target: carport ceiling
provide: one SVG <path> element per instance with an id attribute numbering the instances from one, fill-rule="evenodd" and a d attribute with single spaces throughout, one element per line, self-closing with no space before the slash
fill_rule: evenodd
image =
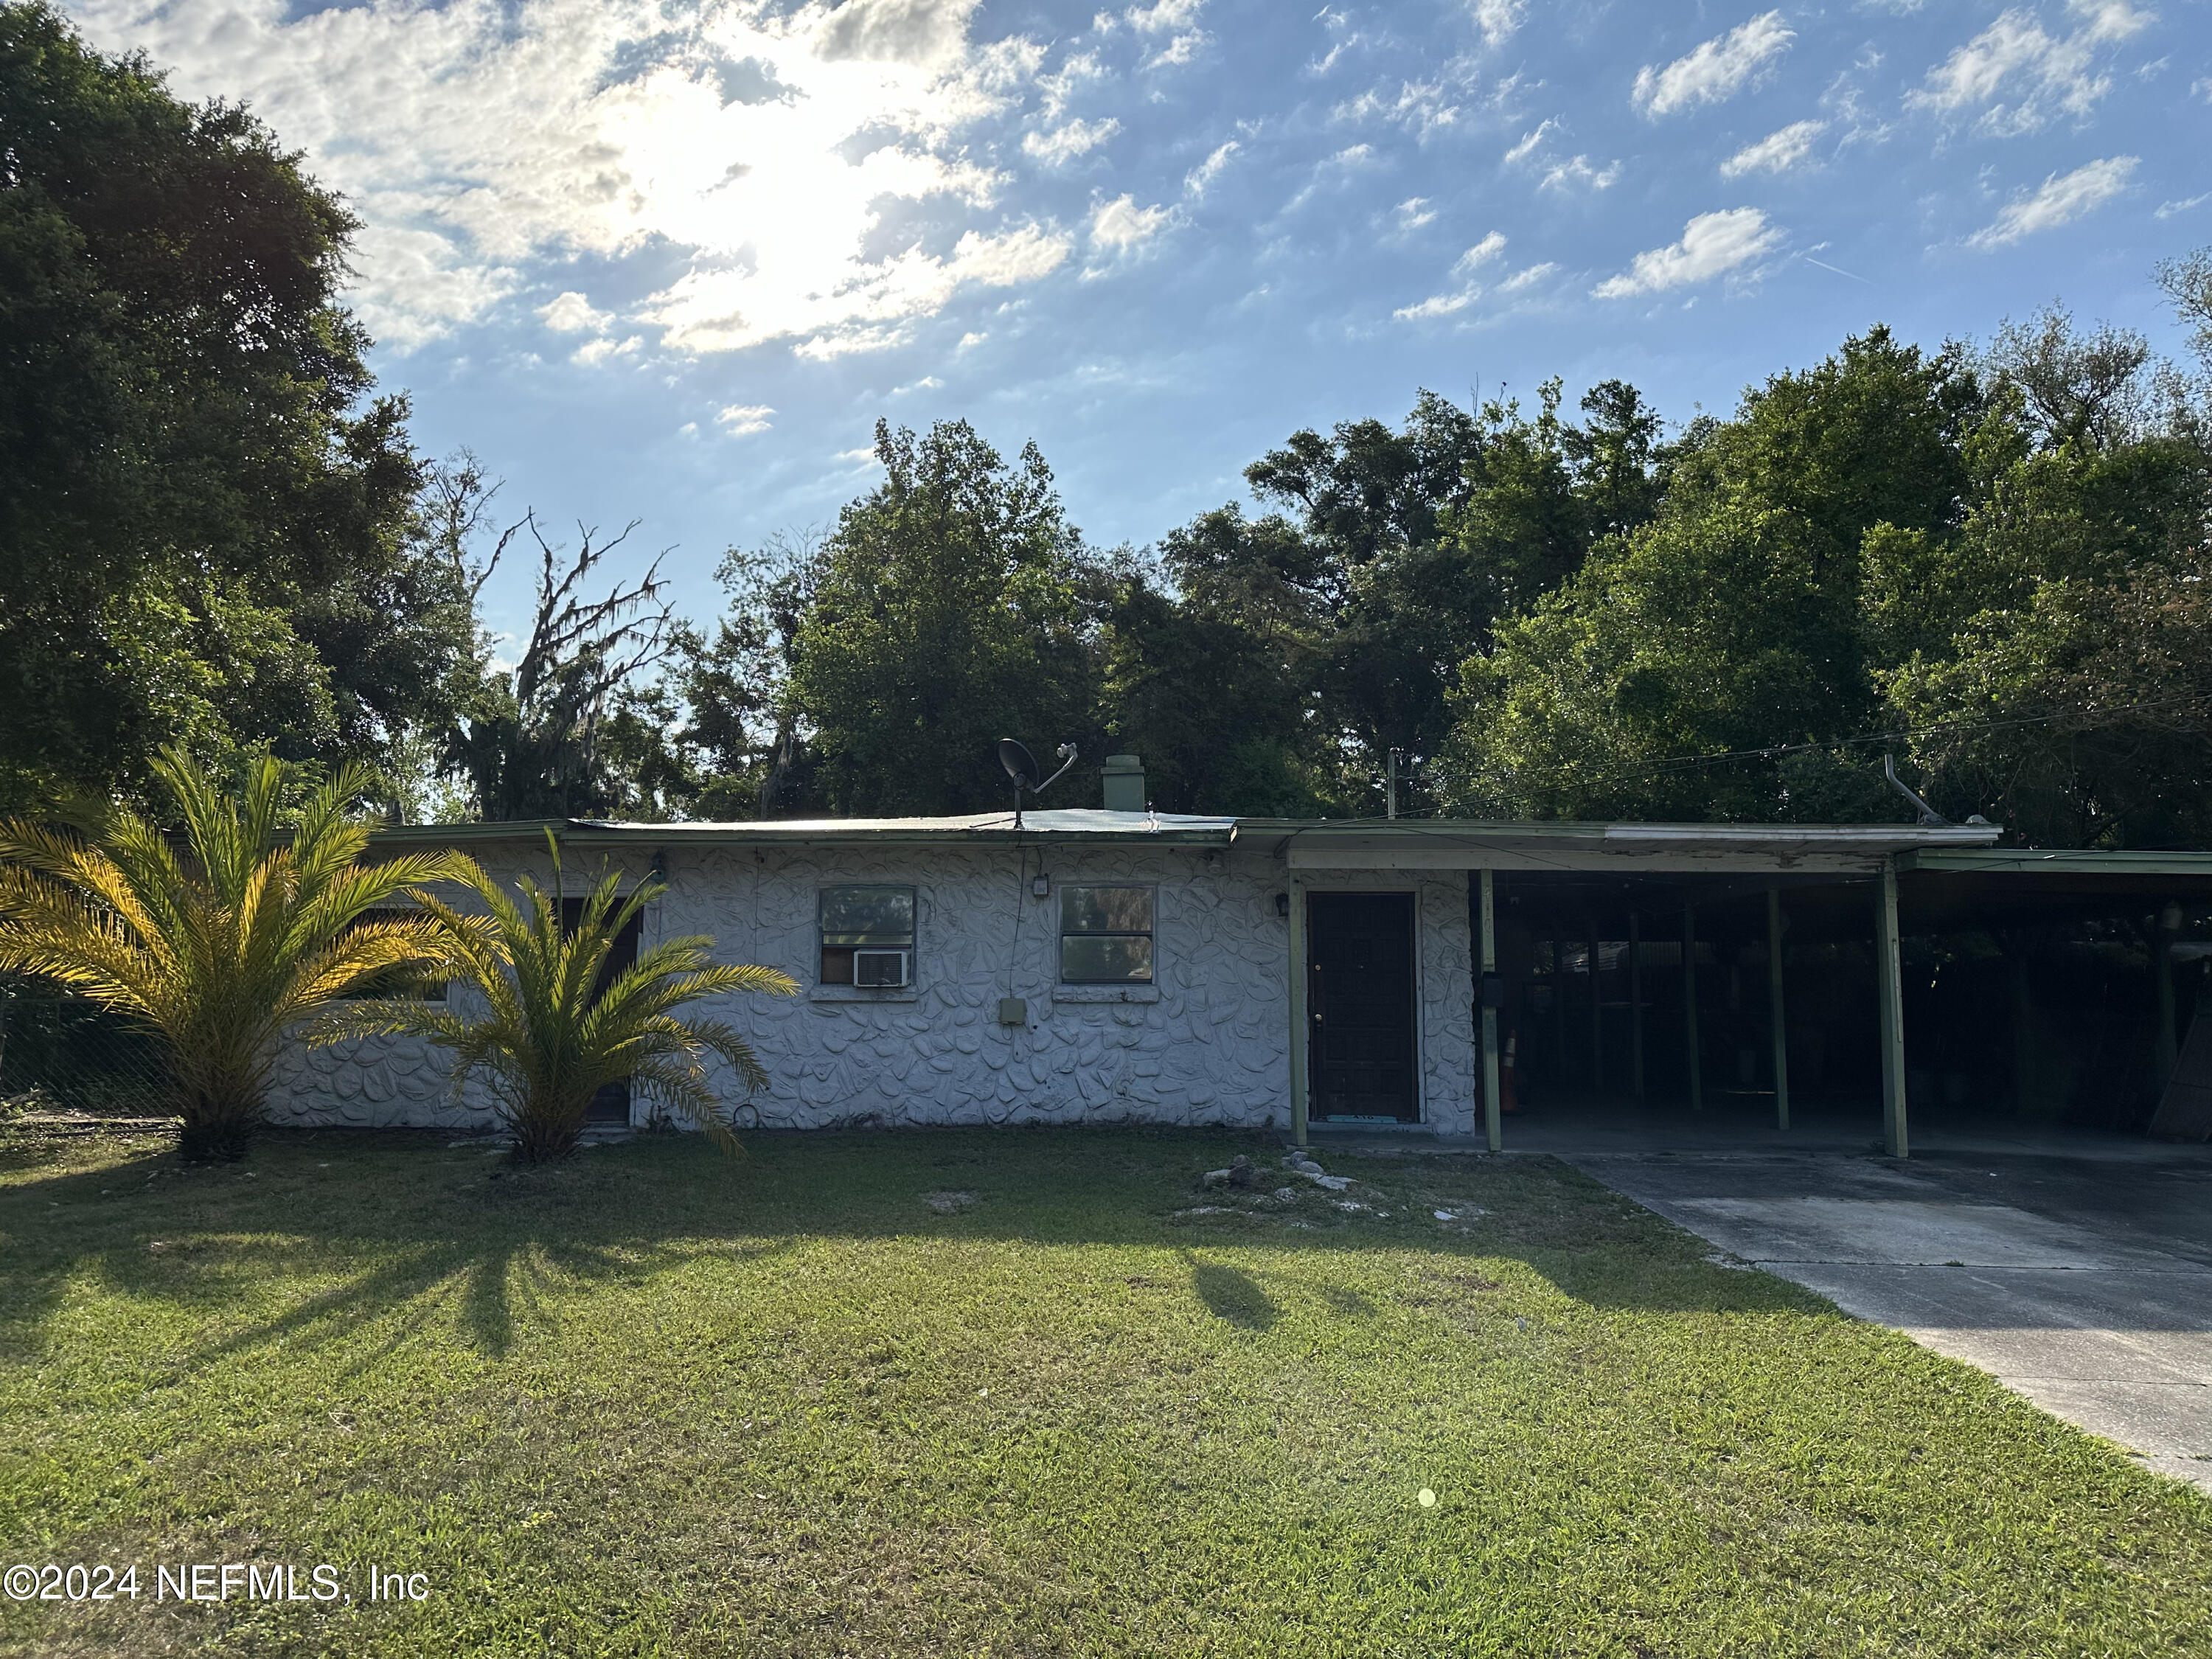
<path id="1" fill-rule="evenodd" d="M 1900 858 L 1899 921 L 1902 933 L 1925 934 L 2059 926 L 2094 920 L 2142 921 L 2173 900 L 2191 922 L 2212 911 L 2212 854 L 1965 854 L 1948 850 Z M 1506 872 L 1496 877 L 1502 919 L 1565 939 L 1586 938 L 1593 924 L 1605 939 L 1625 938 L 1631 910 L 1641 915 L 1646 938 L 1675 937 L 1685 902 L 1696 903 L 1698 934 L 1716 941 L 1763 939 L 1768 886 L 1780 888 L 1792 939 L 1801 943 L 1870 939 L 1875 881 L 1869 876 L 1812 875 L 1768 877 L 1666 875 L 1620 877 L 1578 872 Z"/>

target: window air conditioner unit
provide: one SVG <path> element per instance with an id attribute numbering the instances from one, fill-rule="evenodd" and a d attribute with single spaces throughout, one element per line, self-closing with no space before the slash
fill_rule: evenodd
<path id="1" fill-rule="evenodd" d="M 908 984 L 909 953 L 905 950 L 859 949 L 854 954 L 854 981 L 856 987 L 870 988 L 903 988 Z"/>

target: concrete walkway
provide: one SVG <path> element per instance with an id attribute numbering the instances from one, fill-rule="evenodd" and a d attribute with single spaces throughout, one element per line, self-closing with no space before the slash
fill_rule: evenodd
<path id="1" fill-rule="evenodd" d="M 1898 1328 L 1939 1352 L 1980 1366 L 2045 1410 L 2132 1450 L 2147 1464 L 2212 1492 L 2212 1159 L 2204 1148 L 2155 1147 L 2138 1140 L 2106 1146 L 2087 1142 L 2072 1152 L 1942 1149 L 1904 1163 L 1843 1152 L 1559 1151 L 1567 1162 L 1729 1253 L 1820 1293 L 1850 1314 Z"/>

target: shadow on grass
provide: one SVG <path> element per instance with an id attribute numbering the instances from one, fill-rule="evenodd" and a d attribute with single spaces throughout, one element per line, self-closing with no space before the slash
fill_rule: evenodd
<path id="1" fill-rule="evenodd" d="M 639 1285 L 704 1255 L 763 1257 L 815 1237 L 1062 1247 L 1105 1244 L 1177 1251 L 1190 1266 L 1192 1294 L 1218 1319 L 1244 1330 L 1267 1331 L 1280 1313 L 1254 1273 L 1224 1257 L 1259 1249 L 1275 1258 L 1381 1250 L 1521 1260 L 1577 1300 L 1641 1311 L 1818 1310 L 1816 1298 L 1767 1275 L 1722 1271 L 1701 1260 L 1707 1248 L 1560 1163 L 1538 1158 L 1331 1157 L 1331 1164 L 1382 1192 L 1405 1221 L 1255 1210 L 1187 1219 L 1196 1176 L 1243 1150 L 1261 1160 L 1279 1153 L 1271 1137 L 1229 1132 L 1061 1128 L 750 1134 L 748 1156 L 731 1160 L 687 1138 L 649 1138 L 523 1173 L 424 1134 L 270 1133 L 246 1166 L 182 1167 L 170 1152 L 137 1152 L 88 1169 L 58 1167 L 87 1153 L 8 1146 L 0 1176 L 0 1352 L 33 1357 L 68 1285 L 88 1277 L 124 1295 L 198 1310 L 219 1333 L 186 1365 L 270 1345 L 366 1344 L 349 1369 L 368 1367 L 442 1322 L 494 1359 L 556 1322 L 558 1303 L 579 1285 Z M 1480 1223 L 1444 1230 L 1422 1219 L 1429 1209 L 1472 1203 L 1488 1212 Z M 930 1207 L 953 1164 L 975 1201 L 948 1213 Z M 258 1317 L 271 1277 L 297 1282 L 289 1306 Z M 1340 1314 L 1372 1312 L 1361 1293 L 1325 1285 L 1316 1279 Z"/>
<path id="2" fill-rule="evenodd" d="M 1258 1281 L 1247 1273 L 1221 1262 L 1200 1261 L 1186 1250 L 1181 1254 L 1192 1265 L 1193 1290 L 1201 1303 L 1217 1317 L 1244 1329 L 1266 1330 L 1276 1322 L 1279 1310 Z"/>

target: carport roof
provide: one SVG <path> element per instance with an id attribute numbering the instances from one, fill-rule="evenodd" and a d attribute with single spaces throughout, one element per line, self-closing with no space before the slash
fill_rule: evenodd
<path id="1" fill-rule="evenodd" d="M 1292 869 L 1492 869 L 1634 874 L 1863 872 L 1878 869 L 1885 857 L 1934 849 L 1977 850 L 1990 848 L 2002 831 L 1993 825 L 1744 824 L 1611 823 L 1528 823 L 1471 820 L 1314 821 L 1241 819 L 1238 836 L 1279 847 Z"/>

